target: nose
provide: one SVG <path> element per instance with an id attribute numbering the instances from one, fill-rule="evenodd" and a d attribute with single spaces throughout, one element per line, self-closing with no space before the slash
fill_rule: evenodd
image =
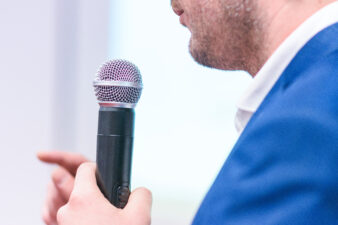
<path id="1" fill-rule="evenodd" d="M 171 0 L 171 2 L 172 8 L 176 15 L 177 14 L 179 16 L 181 16 L 184 12 L 184 11 L 178 1 L 179 0 Z"/>

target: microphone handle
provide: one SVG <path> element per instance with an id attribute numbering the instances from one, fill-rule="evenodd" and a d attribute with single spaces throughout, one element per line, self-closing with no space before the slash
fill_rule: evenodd
<path id="1" fill-rule="evenodd" d="M 98 128 L 97 145 L 97 152 L 96 156 L 97 168 L 96 174 L 98 186 L 106 198 L 117 208 L 124 208 L 128 201 L 130 193 L 130 182 L 131 170 L 134 123 L 134 110 L 132 109 L 108 107 L 100 107 Z"/>

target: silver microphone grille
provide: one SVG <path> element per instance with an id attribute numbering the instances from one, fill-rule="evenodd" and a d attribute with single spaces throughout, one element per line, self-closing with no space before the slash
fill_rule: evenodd
<path id="1" fill-rule="evenodd" d="M 142 78 L 139 69 L 133 64 L 125 60 L 113 60 L 107 62 L 100 67 L 95 78 L 94 83 L 95 94 L 98 100 L 101 105 L 107 105 L 134 108 L 139 100 L 142 90 Z"/>

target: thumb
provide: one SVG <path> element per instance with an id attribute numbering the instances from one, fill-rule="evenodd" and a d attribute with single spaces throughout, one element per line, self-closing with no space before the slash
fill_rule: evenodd
<path id="1" fill-rule="evenodd" d="M 134 215 L 145 217 L 150 219 L 151 210 L 152 202 L 152 195 L 150 191 L 148 189 L 144 188 L 137 188 L 132 192 L 130 196 L 127 204 L 125 208 L 125 210 Z"/>
<path id="2" fill-rule="evenodd" d="M 97 184 L 95 172 L 96 172 L 96 164 L 94 163 L 84 163 L 82 164 L 81 164 L 76 173 L 74 184 L 74 188 L 72 194 L 88 194 L 88 193 L 92 194 L 96 193 L 103 196 L 98 187 Z"/>

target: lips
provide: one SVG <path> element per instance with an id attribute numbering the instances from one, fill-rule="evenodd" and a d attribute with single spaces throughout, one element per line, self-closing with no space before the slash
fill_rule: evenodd
<path id="1" fill-rule="evenodd" d="M 179 16 L 181 16 L 184 12 L 184 10 L 175 8 L 173 8 L 173 10 L 175 13 L 176 14 Z"/>
<path id="2" fill-rule="evenodd" d="M 186 27 L 186 25 L 187 27 L 186 22 L 184 18 L 184 10 L 182 9 L 181 8 L 178 4 L 175 3 L 177 2 L 173 2 L 172 8 L 175 13 L 176 14 L 181 18 L 179 19 L 181 24 Z"/>

